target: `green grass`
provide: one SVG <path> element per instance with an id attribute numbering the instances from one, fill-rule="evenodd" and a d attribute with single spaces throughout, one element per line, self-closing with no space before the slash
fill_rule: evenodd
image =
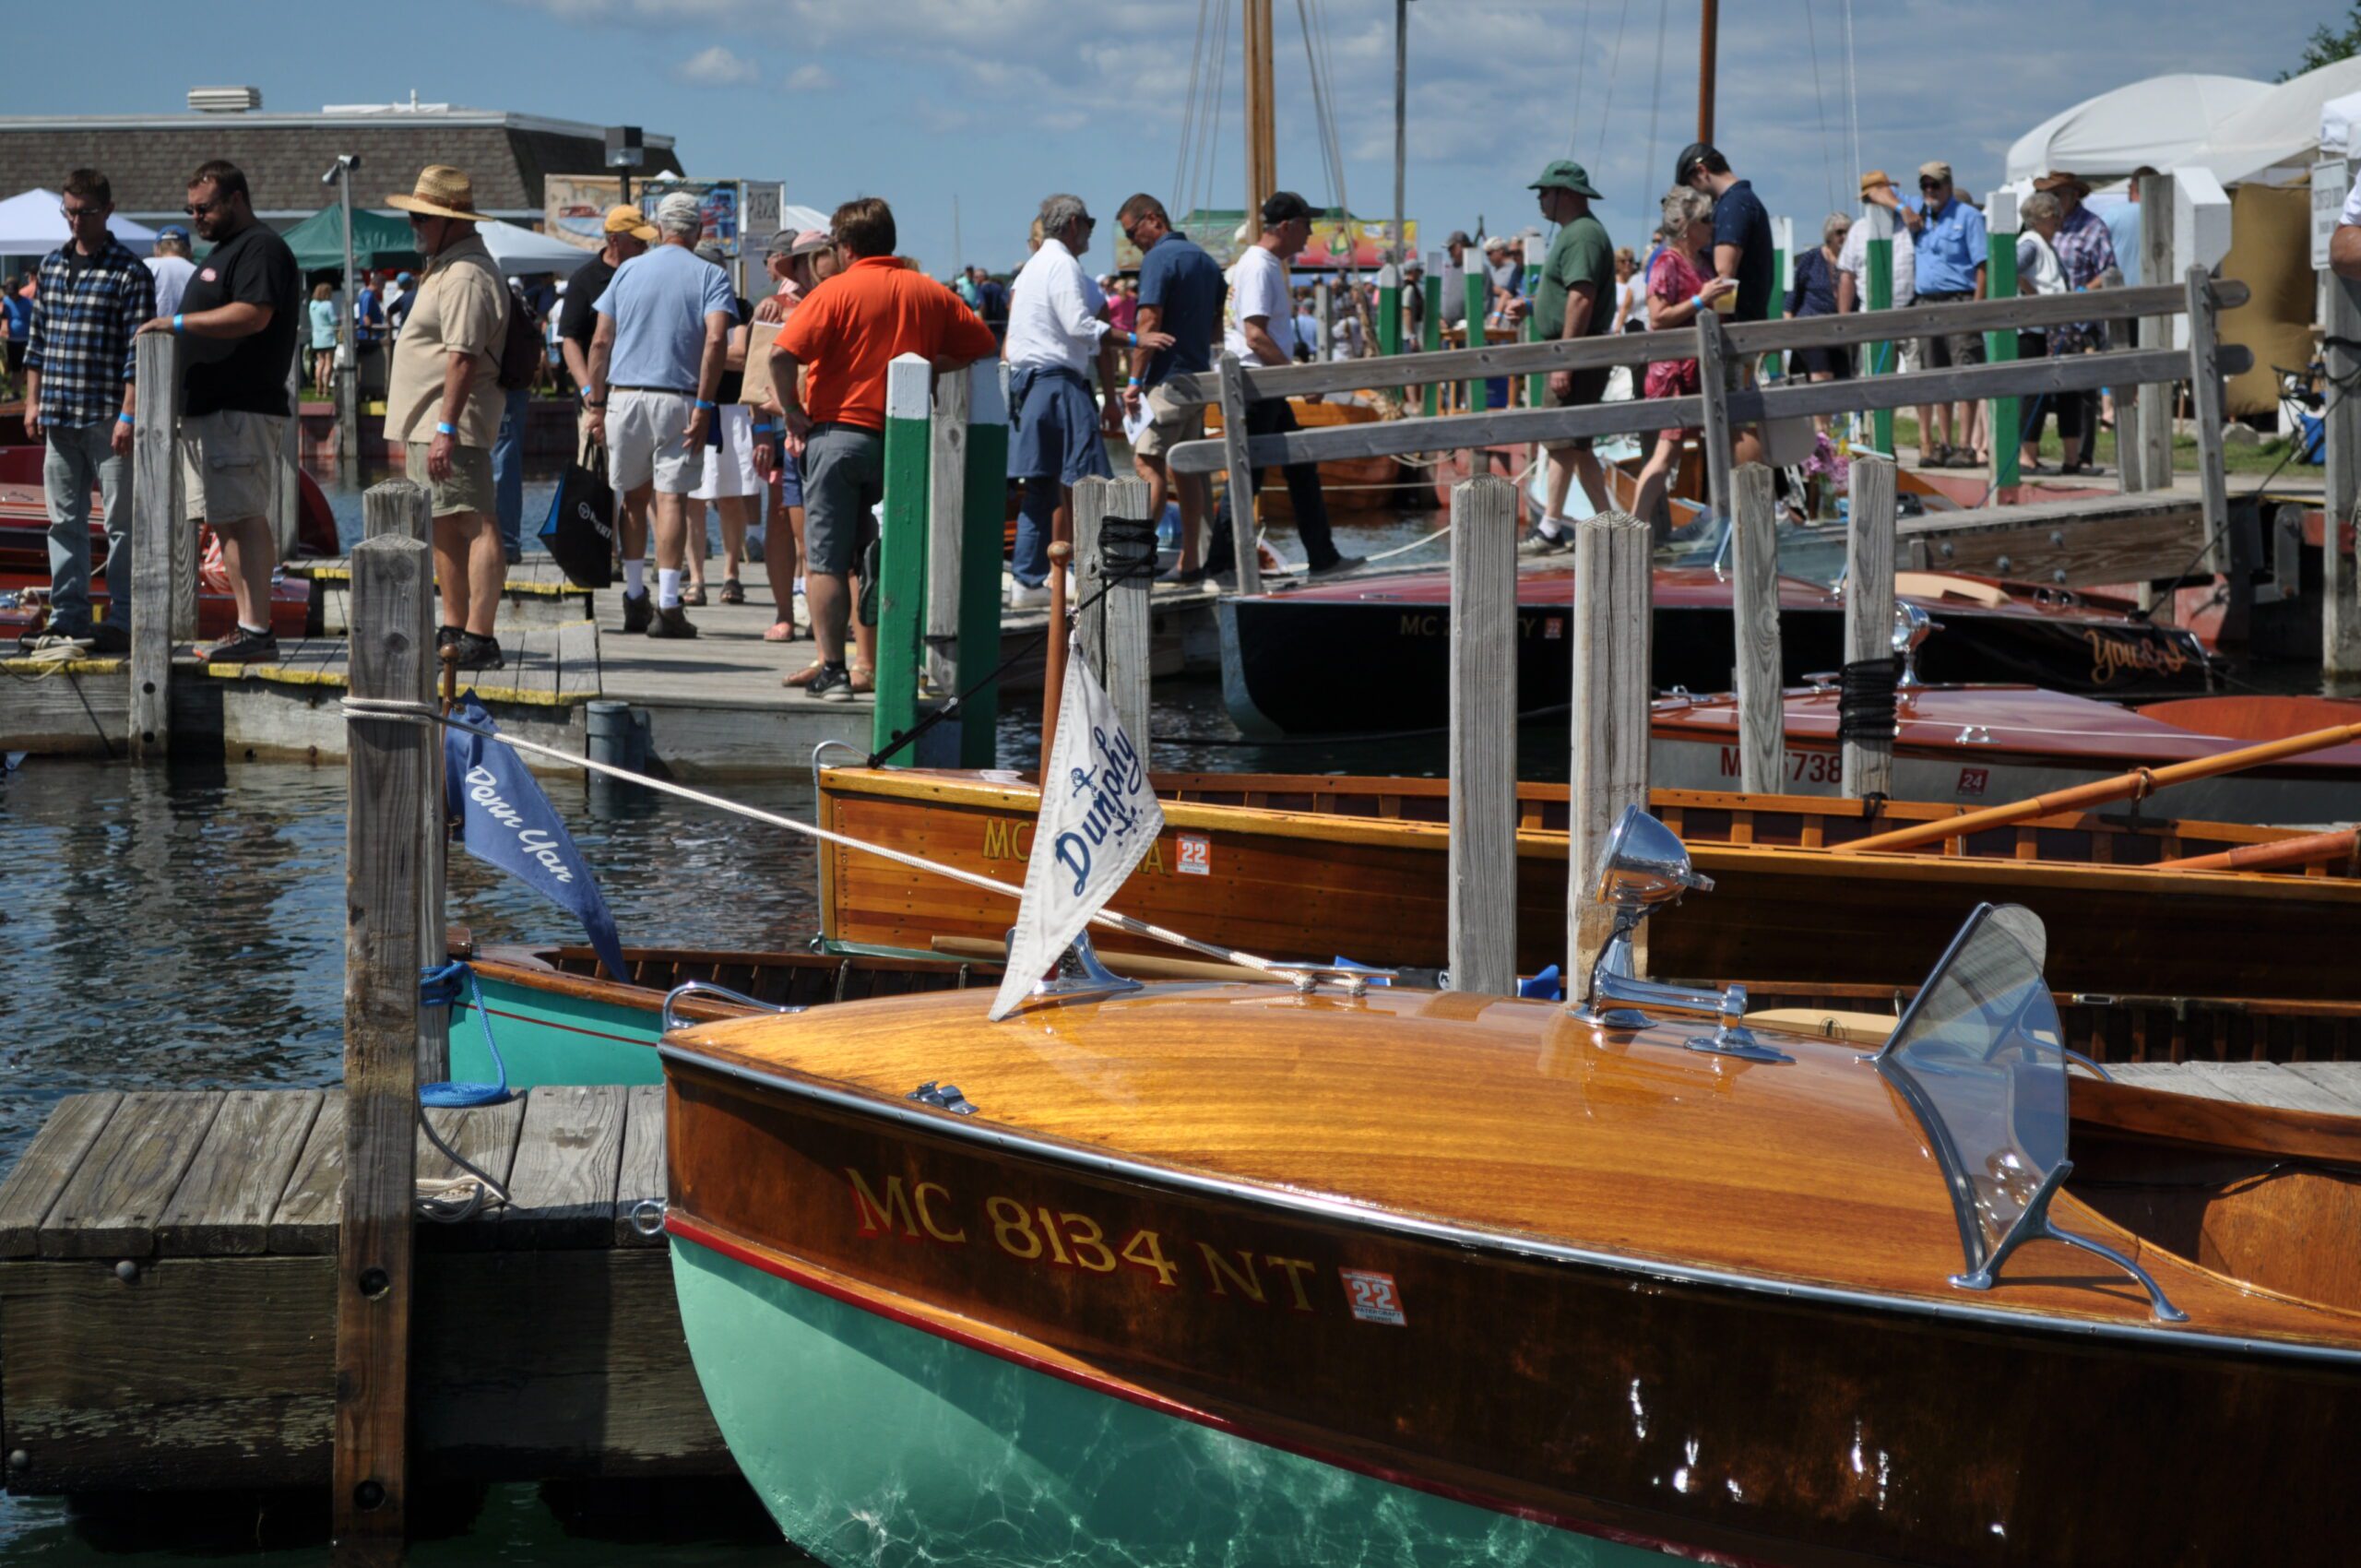
<path id="1" fill-rule="evenodd" d="M 2294 445 L 2293 437 L 2272 435 L 2251 446 L 2227 445 L 2223 454 L 2225 473 L 2266 475 L 2280 465 Z M 2175 472 L 2196 473 L 2198 466 L 2197 445 L 2193 437 L 2177 435 L 2173 444 Z M 2112 471 L 2117 466 L 2115 431 L 2101 429 L 2093 459 Z M 2046 422 L 2039 450 L 2044 460 L 2055 464 L 2062 458 L 2062 446 L 2055 432 L 2054 422 Z M 1898 445 L 1916 446 L 1918 443 L 1917 422 L 1914 416 L 1895 415 L 1895 440 Z M 2292 460 L 2288 466 L 2292 472 L 2302 466 Z"/>

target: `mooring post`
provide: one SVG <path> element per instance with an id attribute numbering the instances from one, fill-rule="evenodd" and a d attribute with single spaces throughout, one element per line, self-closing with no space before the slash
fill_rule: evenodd
<path id="1" fill-rule="evenodd" d="M 1848 471 L 1849 518 L 1845 600 L 1846 663 L 1891 658 L 1893 623 L 1896 533 L 1896 466 L 1889 457 L 1864 457 L 1853 459 Z M 1891 795 L 1893 743 L 1892 735 L 1841 741 L 1841 790 L 1848 798 Z"/>
<path id="2" fill-rule="evenodd" d="M 1732 563 L 1736 660 L 1732 676 L 1738 722 L 1741 790 L 1750 793 L 1775 793 L 1781 789 L 1784 757 L 1784 702 L 1775 505 L 1772 470 L 1761 463 L 1738 465 L 1732 477 L 1734 500 Z"/>
<path id="3" fill-rule="evenodd" d="M 1465 308 L 1464 347 L 1472 350 L 1486 344 L 1485 315 L 1489 303 L 1489 262 L 1484 255 L 1470 255 L 1464 278 Z M 1480 412 L 1489 409 L 1489 390 L 1486 379 L 1478 373 L 1465 383 L 1466 392 L 1464 406 L 1468 411 Z M 1470 454 L 1470 475 L 1480 470 L 1475 453 Z"/>
<path id="4" fill-rule="evenodd" d="M 1008 424 L 1005 361 L 993 359 L 979 362 L 961 374 L 967 383 L 968 430 L 965 452 L 963 524 L 965 537 L 960 557 L 956 689 L 963 693 L 1000 663 L 1001 614 L 1004 600 L 1002 571 L 1007 486 Z M 997 686 L 993 683 L 967 695 L 959 717 L 961 766 L 973 769 L 996 766 Z"/>
<path id="5" fill-rule="evenodd" d="M 2209 555 L 2201 557 L 2191 569 L 2202 575 L 2215 570 L 2213 563 L 2226 558 L 2220 546 L 2228 537 L 2226 479 L 2225 465 L 2225 386 L 2219 360 L 2218 313 L 2208 267 L 2193 263 L 2185 272 L 2192 410 L 2197 448 L 2199 482 Z M 2162 591 L 2169 596 L 2177 590 L 2169 584 Z"/>
<path id="6" fill-rule="evenodd" d="M 1608 935 L 1612 911 L 1596 898 L 1600 858 L 1608 837 L 1626 806 L 1647 807 L 1652 641 L 1652 529 L 1645 522 L 1612 510 L 1576 524 L 1572 689 L 1578 695 L 1572 728 L 1570 778 L 1567 1000 L 1577 1004 L 1587 1000 L 1592 968 Z"/>
<path id="7" fill-rule="evenodd" d="M 1398 254 L 1380 268 L 1378 282 L 1379 309 L 1376 324 L 1377 335 L 1376 353 L 1390 358 L 1401 352 L 1403 266 Z"/>
<path id="8" fill-rule="evenodd" d="M 1796 253 L 1794 247 L 1795 224 L 1791 217 L 1775 217 L 1770 220 L 1773 241 L 1773 288 L 1771 304 L 1774 320 L 1786 317 L 1786 302 L 1792 284 L 1792 265 Z"/>
<path id="9" fill-rule="evenodd" d="M 1150 735 L 1150 578 L 1136 575 L 1111 580 L 1104 556 L 1104 523 L 1109 517 L 1144 521 L 1149 497 L 1145 480 L 1084 481 L 1074 491 L 1076 585 L 1083 603 L 1097 599 L 1077 620 L 1086 659 L 1114 705 L 1125 731 L 1145 755 Z"/>
<path id="10" fill-rule="evenodd" d="M 1516 961 L 1517 489 L 1503 478 L 1484 475 L 1453 485 L 1451 495 L 1448 968 L 1453 991 L 1513 996 L 1517 982 Z"/>
<path id="11" fill-rule="evenodd" d="M 1703 401 L 1702 443 L 1707 474 L 1709 508 L 1716 517 L 1731 519 L 1731 467 L 1733 452 L 1727 404 L 1730 388 L 1729 358 L 1726 337 L 1717 313 L 1709 309 L 1699 312 L 1696 321 L 1701 392 Z"/>
<path id="12" fill-rule="evenodd" d="M 1423 312 L 1420 335 L 1422 350 L 1429 352 L 1440 352 L 1442 347 L 1442 278 L 1446 251 L 1430 252 L 1421 285 L 1423 296 Z M 1439 416 L 1443 388 L 1441 383 L 1429 382 L 1423 389 L 1423 416 L 1430 418 Z"/>
<path id="13" fill-rule="evenodd" d="M 930 362 L 920 355 L 902 354 L 889 363 L 884 458 L 884 499 L 882 504 L 876 668 L 872 750 L 881 752 L 916 725 L 919 665 L 926 594 L 929 481 L 931 460 Z M 892 760 L 892 766 L 915 766 L 916 757 L 907 747 Z"/>
<path id="14" fill-rule="evenodd" d="M 289 417 L 281 432 L 280 450 L 277 456 L 279 469 L 273 519 L 273 530 L 279 560 L 291 560 L 295 554 L 299 526 L 301 493 L 300 487 L 303 393 L 306 385 L 305 367 L 307 353 L 300 349 L 291 357 L 287 382 Z"/>
<path id="15" fill-rule="evenodd" d="M 181 403 L 178 343 L 172 335 L 149 332 L 135 339 L 136 395 L 132 485 L 133 505 L 129 571 L 130 694 L 128 725 L 131 752 L 135 761 L 161 761 L 170 751 L 172 655 L 175 635 L 175 533 L 194 536 L 194 529 L 184 522 L 177 439 Z"/>
<path id="16" fill-rule="evenodd" d="M 347 1103 L 338 1282 L 333 1480 L 335 1554 L 339 1566 L 397 1561 L 406 1530 L 408 1406 L 418 1069 L 420 913 L 424 868 L 423 797 L 439 784 L 439 731 L 415 719 L 355 713 L 348 718 L 349 778 L 344 1075 Z M 351 696 L 365 701 L 427 705 L 434 695 L 431 551 L 422 541 L 392 534 L 362 542 L 352 552 Z"/>
<path id="17" fill-rule="evenodd" d="M 1882 205 L 1869 204 L 1860 221 L 1867 227 L 1864 255 L 1866 309 L 1874 313 L 1893 309 L 1893 213 Z M 1863 347 L 1863 374 L 1876 375 L 1893 374 L 1898 350 L 1895 342 L 1873 341 Z M 1872 439 L 1880 454 L 1894 455 L 1894 415 L 1892 410 L 1878 410 L 1871 416 Z M 1931 433 L 1920 432 L 1922 450 Z"/>
<path id="18" fill-rule="evenodd" d="M 2333 390 L 2324 408 L 2325 483 L 2322 510 L 2322 671 L 2330 691 L 2348 691 L 2361 683 L 2361 590 L 2356 588 L 2356 555 L 2347 530 L 2361 528 L 2361 397 Z M 2319 273 L 2325 294 L 2323 357 L 2331 389 L 2361 386 L 2361 281 L 2348 280 L 2323 267 Z"/>
<path id="19" fill-rule="evenodd" d="M 971 397 L 969 376 L 964 373 L 950 373 L 937 378 L 931 402 L 924 662 L 925 682 L 938 694 L 948 695 L 957 690 L 957 646 L 963 582 L 967 456 Z"/>
<path id="20" fill-rule="evenodd" d="M 445 893 L 448 807 L 440 788 L 429 788 L 422 802 L 426 849 L 421 882 L 419 963 L 421 968 L 439 967 L 447 960 Z M 362 504 L 364 539 L 395 538 L 415 540 L 432 547 L 432 526 L 430 492 L 408 479 L 386 481 L 363 492 Z M 418 1051 L 421 1082 L 438 1082 L 448 1077 L 448 1006 L 421 1006 Z M 429 661 L 433 678 L 440 680 L 439 649 L 430 649 Z M 430 590 L 429 615 L 439 621 L 439 609 Z M 433 587 L 431 552 L 428 587 Z"/>
<path id="21" fill-rule="evenodd" d="M 1994 300 L 2017 298 L 2019 285 L 2016 258 L 2020 221 L 2016 191 L 2004 187 L 1992 191 L 1987 198 L 1987 295 Z M 1999 397 L 1989 400 L 1988 419 L 1991 445 L 1989 483 L 1996 492 L 2021 483 L 2022 405 L 2016 397 Z M 2018 358 L 2016 329 L 2004 327 L 1986 334 L 1988 362 L 2012 362 Z"/>
<path id="22" fill-rule="evenodd" d="M 2139 183 L 2142 246 L 2141 277 L 2143 284 L 2168 284 L 2182 276 L 2182 268 L 2175 262 L 2176 183 L 2172 174 L 2142 177 Z M 2144 383 L 2136 393 L 2141 481 L 2150 490 L 2169 491 L 2174 483 L 2173 442 L 2176 383 Z M 2142 348 L 2168 350 L 2176 341 L 2174 315 L 2168 313 L 2142 319 L 2138 329 Z M 2151 597 L 2142 591 L 2143 604 Z"/>
<path id="23" fill-rule="evenodd" d="M 1112 481 L 1091 477 L 1077 481 L 1072 489 L 1072 527 L 1074 596 L 1070 607 L 1074 635 L 1078 639 L 1086 665 L 1111 697 L 1105 641 L 1104 600 L 1085 609 L 1100 585 L 1099 551 L 1103 519 L 1109 509 Z"/>
<path id="24" fill-rule="evenodd" d="M 1330 281 L 1323 278 L 1314 285 L 1314 316 L 1315 322 L 1313 351 L 1315 360 L 1324 363 L 1330 360 L 1335 341 L 1335 303 Z"/>
<path id="25" fill-rule="evenodd" d="M 1235 355 L 1225 350 L 1217 364 L 1228 487 L 1238 589 L 1240 594 L 1259 594 L 1262 590 L 1256 515 L 1254 475 L 1249 454 L 1242 365 Z"/>

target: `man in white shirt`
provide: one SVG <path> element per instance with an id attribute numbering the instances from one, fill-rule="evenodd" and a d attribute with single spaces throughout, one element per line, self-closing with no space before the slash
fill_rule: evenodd
<path id="1" fill-rule="evenodd" d="M 2341 278 L 2361 281 L 2361 176 L 2357 178 L 2341 212 L 2339 224 L 2332 232 L 2330 257 L 2331 270 Z"/>
<path id="2" fill-rule="evenodd" d="M 1244 362 L 1277 366 L 1292 363 L 1291 344 L 1283 344 L 1276 334 L 1288 333 L 1292 312 L 1287 259 L 1300 252 L 1308 241 L 1313 210 L 1299 194 L 1281 190 L 1266 199 L 1262 208 L 1260 237 L 1230 269 L 1225 315 L 1225 350 Z M 1341 557 L 1333 541 L 1316 463 L 1297 463 L 1283 468 L 1295 521 L 1311 576 L 1321 576 L 1360 564 L 1360 557 Z M 1234 571 L 1235 547 L 1229 512 L 1234 501 L 1227 487 L 1210 530 L 1205 567 L 1208 576 Z M 1248 437 L 1285 433 L 1298 428 L 1286 398 L 1250 401 L 1244 420 Z M 1252 472 L 1251 485 L 1259 492 L 1262 475 L 1258 468 Z"/>
<path id="3" fill-rule="evenodd" d="M 1838 314 L 1845 314 L 1867 308 L 1867 250 L 1871 224 L 1864 221 L 1855 223 L 1839 253 L 1836 288 Z M 1915 246 L 1909 228 L 1897 220 L 1892 224 L 1892 308 L 1904 308 L 1915 301 Z M 1860 192 L 1863 202 L 1883 207 L 1891 212 L 1899 208 L 1894 185 L 1883 171 L 1871 171 L 1862 177 Z M 1880 350 L 1891 357 L 1895 346 L 1884 345 Z"/>
<path id="4" fill-rule="evenodd" d="M 1108 419 L 1121 422 L 1121 383 L 1115 369 L 1117 340 L 1136 347 L 1136 334 L 1112 332 L 1100 312 L 1104 300 L 1076 258 L 1086 251 L 1095 223 L 1080 197 L 1061 193 L 1045 199 L 1039 211 L 1043 243 L 1017 275 L 1011 295 L 1004 354 L 1010 372 L 1011 437 L 1007 475 L 1025 486 L 1011 569 L 1013 607 L 1048 602 L 1049 543 L 1069 533 L 1072 486 L 1085 477 L 1113 477 L 1086 375 L 1095 359 Z"/>
<path id="5" fill-rule="evenodd" d="M 192 247 L 188 231 L 175 223 L 159 229 L 152 256 L 146 258 L 146 265 L 154 276 L 158 315 L 167 317 L 179 314 L 180 300 L 186 284 L 196 268 L 191 258 Z"/>

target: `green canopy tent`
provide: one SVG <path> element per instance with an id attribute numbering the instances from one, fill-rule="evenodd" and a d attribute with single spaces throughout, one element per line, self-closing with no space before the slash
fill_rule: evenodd
<path id="1" fill-rule="evenodd" d="M 417 267 L 421 259 L 409 222 L 400 218 L 358 208 L 353 211 L 353 265 L 359 268 Z M 340 269 L 344 263 L 342 210 L 339 205 L 324 208 L 282 234 L 305 272 Z"/>

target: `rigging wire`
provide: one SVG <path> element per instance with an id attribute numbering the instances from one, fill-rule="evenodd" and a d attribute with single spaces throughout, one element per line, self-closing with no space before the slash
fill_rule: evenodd
<path id="1" fill-rule="evenodd" d="M 1195 137 L 1195 125 L 1203 76 L 1204 49 L 1209 12 L 1214 0 L 1199 0 L 1199 13 L 1178 146 L 1176 151 L 1176 163 L 1169 196 L 1177 207 L 1184 204 L 1187 189 L 1187 172 Z"/>
<path id="2" fill-rule="evenodd" d="M 1595 0 L 1585 0 L 1582 6 L 1583 30 L 1577 53 L 1577 80 L 1565 157 L 1571 159 L 1576 156 L 1579 132 L 1579 117 L 1582 110 L 1588 57 L 1588 40 L 1592 9 Z"/>
<path id="3" fill-rule="evenodd" d="M 1604 152 L 1610 121 L 1617 77 L 1619 74 L 1619 61 L 1631 0 L 1623 0 L 1619 11 L 1616 41 L 1611 56 L 1597 145 L 1597 151 L 1592 161 L 1594 166 L 1603 166 Z"/>
<path id="4" fill-rule="evenodd" d="M 1670 0 L 1660 0 L 1658 30 L 1652 86 L 1646 165 L 1642 173 L 1641 208 L 1643 213 L 1648 206 L 1649 182 L 1655 177 L 1652 172 L 1658 169 L 1658 137 L 1663 70 Z"/>
<path id="5" fill-rule="evenodd" d="M 1852 0 L 1842 0 L 1844 19 L 1844 42 L 1846 84 L 1848 140 L 1852 167 L 1857 174 L 1864 167 L 1861 148 L 1857 65 L 1856 59 Z"/>
<path id="6" fill-rule="evenodd" d="M 1809 44 L 1811 57 L 1828 204 L 1826 210 L 1833 213 L 1838 211 L 1833 158 L 1829 141 L 1819 52 L 1817 46 L 1813 0 L 1804 0 Z"/>
<path id="7" fill-rule="evenodd" d="M 1309 0 L 1296 0 L 1313 104 L 1317 142 L 1332 204 L 1341 208 L 1344 205 L 1343 178 L 1334 131 L 1328 89 L 1315 41 L 1314 25 Z"/>

